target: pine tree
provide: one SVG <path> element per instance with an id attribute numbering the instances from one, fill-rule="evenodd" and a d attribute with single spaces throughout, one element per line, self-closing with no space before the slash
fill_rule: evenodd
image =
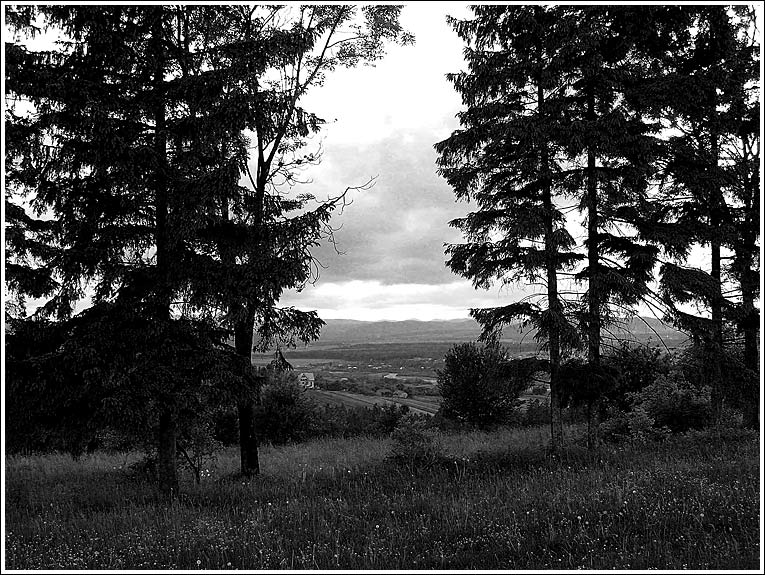
<path id="1" fill-rule="evenodd" d="M 569 75 L 566 88 L 557 94 L 553 106 L 558 111 L 556 143 L 564 149 L 568 160 L 562 178 L 569 194 L 580 199 L 580 205 L 586 216 L 586 265 L 577 275 L 577 279 L 587 281 L 588 287 L 582 299 L 580 323 L 587 342 L 587 363 L 594 382 L 605 377 L 600 363 L 605 327 L 618 316 L 633 313 L 634 305 L 648 297 L 658 250 L 644 241 L 634 228 L 640 212 L 638 208 L 646 194 L 658 148 L 655 134 L 657 126 L 647 122 L 631 108 L 625 93 L 639 88 L 642 80 L 639 62 L 647 56 L 641 49 L 645 36 L 651 32 L 650 8 L 594 7 L 560 7 L 556 10 L 557 18 L 567 26 L 572 40 L 560 49 L 567 54 Z M 598 389 L 591 389 L 588 398 L 588 444 L 593 447 L 597 441 L 599 394 Z"/>
<path id="2" fill-rule="evenodd" d="M 751 31 L 754 23 L 754 15 L 751 10 L 739 9 L 737 16 L 743 23 L 736 36 L 735 59 L 726 61 L 730 76 L 730 106 L 725 114 L 728 130 L 723 145 L 723 161 L 730 186 L 730 208 L 733 225 L 732 243 L 728 246 L 733 255 L 728 273 L 740 290 L 739 300 L 734 307 L 732 320 L 743 339 L 743 365 L 748 387 L 743 402 L 744 425 L 753 428 L 759 427 L 759 384 L 760 364 L 758 347 L 760 312 L 755 303 L 760 293 L 760 266 L 759 225 L 761 220 L 760 205 L 760 146 L 759 63 L 759 47 Z"/>
<path id="3" fill-rule="evenodd" d="M 578 197 L 587 219 L 586 264 L 574 277 L 589 282 L 578 317 L 587 341 L 588 368 L 596 381 L 604 378 L 600 364 L 603 330 L 616 314 L 628 312 L 648 294 L 658 250 L 641 239 L 636 228 L 658 148 L 656 126 L 647 122 L 631 108 L 625 95 L 643 82 L 639 63 L 649 57 L 643 48 L 652 32 L 643 13 L 630 8 L 577 7 L 489 8 L 473 22 L 461 23 L 458 32 L 477 43 L 465 52 L 473 75 L 455 76 L 455 83 L 470 111 L 460 118 L 469 127 L 440 145 L 442 169 L 460 198 L 476 198 L 480 211 L 454 223 L 464 231 L 472 243 L 450 247 L 450 267 L 482 286 L 512 270 L 520 278 L 537 281 L 539 267 L 547 269 L 548 316 L 564 333 L 573 333 L 561 310 L 553 276 L 572 267 L 578 259 L 563 216 L 554 208 L 553 195 Z M 525 300 L 509 307 L 473 313 L 487 327 L 521 316 L 535 321 L 552 346 L 560 336 L 543 328 L 539 308 Z M 598 389 L 588 390 L 591 415 L 589 443 L 596 443 Z M 545 206 L 555 214 L 543 228 L 535 229 L 532 224 L 544 221 Z M 506 48 L 493 54 L 485 49 L 492 41 Z M 544 237 L 545 251 L 534 248 L 533 242 Z M 547 198 L 534 194 L 547 189 Z M 531 98 L 519 94 L 530 90 Z"/>
<path id="4" fill-rule="evenodd" d="M 299 154 L 306 136 L 318 129 L 322 121 L 297 106 L 300 97 L 332 68 L 379 58 L 384 39 L 412 40 L 398 25 L 398 7 L 364 7 L 366 27 L 355 25 L 355 7 L 251 7 L 165 6 L 161 7 L 42 8 L 50 26 L 60 26 L 69 40 L 65 48 L 40 55 L 21 48 L 8 85 L 13 95 L 29 99 L 34 107 L 32 132 L 52 151 L 52 161 L 35 175 L 25 163 L 31 152 L 17 161 L 20 180 L 27 176 L 36 203 L 57 216 L 53 243 L 62 253 L 45 264 L 54 266 L 59 289 L 43 310 L 67 317 L 88 283 L 95 284 L 94 304 L 127 302 L 145 311 L 160 333 L 175 333 L 172 323 L 184 318 L 187 328 L 199 330 L 201 344 L 217 345 L 205 325 L 220 325 L 220 313 L 233 329 L 238 359 L 215 356 L 239 366 L 239 381 L 250 381 L 248 389 L 233 388 L 227 397 L 238 397 L 243 422 L 243 471 L 257 470 L 257 452 L 250 409 L 258 394 L 258 380 L 248 377 L 254 322 L 264 345 L 315 339 L 322 322 L 315 314 L 275 307 L 283 290 L 304 284 L 311 272 L 311 248 L 328 233 L 327 220 L 344 195 L 306 212 L 308 196 L 291 199 L 280 196 L 278 183 L 294 184 L 294 167 L 311 156 Z M 167 392 L 158 415 L 161 488 L 166 494 L 177 490 L 174 447 L 181 394 Z M 249 171 L 250 131 L 255 137 L 258 154 L 255 178 Z M 251 188 L 239 184 L 242 174 L 250 175 Z M 281 72 L 288 78 L 286 87 L 278 85 Z M 337 34 L 350 30 L 357 34 L 338 39 Z M 172 373 L 171 360 L 160 372 Z"/>
<path id="5" fill-rule="evenodd" d="M 5 303 L 5 319 L 8 324 L 26 317 L 27 297 L 40 299 L 50 295 L 57 289 L 57 283 L 50 268 L 44 263 L 53 259 L 55 249 L 46 238 L 56 224 L 41 218 L 28 207 L 25 208 L 24 191 L 29 182 L 25 178 L 24 174 L 34 174 L 42 169 L 46 161 L 46 149 L 41 144 L 39 137 L 23 114 L 19 112 L 13 102 L 6 99 L 4 126 L 5 146 L 5 239 L 6 257 L 5 261 L 6 297 L 11 296 Z M 14 42 L 5 42 L 5 60 L 9 70 L 18 64 L 18 59 L 23 58 L 24 50 Z M 16 7 L 5 12 L 9 23 L 22 22 L 30 17 L 32 7 L 20 8 Z"/>
<path id="6" fill-rule="evenodd" d="M 753 97 L 746 95 L 756 79 L 756 49 L 741 42 L 747 28 L 754 22 L 744 10 L 733 11 L 724 6 L 686 7 L 677 15 L 679 46 L 666 60 L 651 89 L 644 94 L 642 105 L 656 117 L 663 117 L 675 133 L 668 138 L 667 158 L 662 170 L 663 186 L 653 218 L 658 223 L 646 232 L 674 258 L 661 267 L 661 287 L 669 318 L 699 341 L 705 351 L 705 383 L 711 387 L 714 420 L 719 422 L 725 393 L 723 367 L 726 350 L 726 324 L 736 321 L 743 332 L 742 317 L 756 318 L 752 277 L 756 268 L 756 232 L 752 223 L 758 216 L 757 202 L 752 200 L 754 177 L 750 163 L 759 132 L 751 123 Z M 709 269 L 684 265 L 693 245 L 708 246 Z M 741 306 L 737 305 L 728 289 L 729 281 L 737 278 L 741 289 Z M 695 314 L 686 309 L 688 304 L 699 304 L 707 313 Z M 733 250 L 733 267 L 726 271 L 726 250 Z M 756 338 L 756 331 L 749 331 L 750 342 Z"/>
<path id="7" fill-rule="evenodd" d="M 205 384 L 199 377 L 177 378 L 188 371 L 179 367 L 176 358 L 192 345 L 200 358 L 215 355 L 222 371 L 235 365 L 242 381 L 250 367 L 220 350 L 203 325 L 185 320 L 177 298 L 191 289 L 200 290 L 197 250 L 193 239 L 207 224 L 205 216 L 230 191 L 219 174 L 243 159 L 228 152 L 215 156 L 211 143 L 241 138 L 241 121 L 202 60 L 208 59 L 211 29 L 201 26 L 195 31 L 178 27 L 177 8 L 116 6 L 106 7 L 38 7 L 47 27 L 59 29 L 65 38 L 54 49 L 33 53 L 17 43 L 7 70 L 8 95 L 30 108 L 11 121 L 28 131 L 30 144 L 19 150 L 13 164 L 13 178 L 23 184 L 31 204 L 48 217 L 49 229 L 35 237 L 52 247 L 39 268 L 48 270 L 56 283 L 55 293 L 38 313 L 53 316 L 65 323 L 59 327 L 71 336 L 69 361 L 84 353 L 126 358 L 123 352 L 104 349 L 103 342 L 121 343 L 110 338 L 109 319 L 115 330 L 130 318 L 130 325 L 143 325 L 145 337 L 132 339 L 132 359 L 139 367 L 151 356 L 155 380 L 130 378 L 135 396 L 150 396 L 155 403 L 160 489 L 167 494 L 177 493 L 176 444 L 179 416 L 189 408 L 190 390 Z M 100 368 L 105 382 L 131 371 L 116 360 Z M 69 320 L 79 299 L 92 294 L 92 309 Z M 200 9 L 199 23 L 213 22 L 207 9 Z M 102 338 L 91 341 L 85 323 Z M 79 367 L 94 370 L 87 361 Z"/>
<path id="8" fill-rule="evenodd" d="M 220 17 L 233 41 L 219 51 L 213 68 L 232 94 L 249 103 L 241 116 L 249 144 L 255 151 L 254 158 L 242 167 L 248 181 L 236 198 L 226 198 L 210 216 L 211 225 L 204 238 L 209 244 L 209 252 L 216 251 L 219 266 L 213 283 L 221 287 L 217 294 L 202 291 L 201 309 L 218 306 L 225 310 L 224 324 L 232 326 L 237 354 L 249 361 L 253 347 L 259 351 L 315 340 L 323 323 L 314 312 L 277 308 L 283 290 L 301 287 L 312 278 L 314 262 L 310 251 L 322 240 L 332 241 L 332 230 L 328 222 L 335 208 L 344 204 L 349 189 L 311 209 L 315 198 L 309 194 L 290 195 L 288 189 L 299 182 L 301 168 L 320 162 L 320 154 L 306 150 L 307 138 L 321 130 L 324 121 L 300 106 L 301 98 L 311 89 L 321 85 L 327 72 L 337 67 L 348 67 L 371 62 L 383 56 L 386 40 L 409 44 L 413 38 L 398 24 L 399 6 L 332 6 L 270 7 L 238 6 L 225 10 Z M 259 472 L 256 420 L 253 414 L 259 391 L 239 402 L 242 474 L 251 475 Z"/>
<path id="9" fill-rule="evenodd" d="M 448 246 L 448 264 L 454 272 L 472 280 L 476 287 L 488 288 L 494 280 L 541 282 L 545 291 L 500 308 L 472 309 L 470 314 L 484 327 L 484 339 L 501 326 L 519 320 L 533 324 L 549 352 L 551 377 L 552 447 L 557 450 L 562 442 L 558 376 L 562 352 L 577 345 L 576 333 L 567 318 L 566 303 L 558 291 L 559 275 L 573 267 L 581 257 L 570 250 L 575 243 L 565 227 L 565 218 L 555 198 L 560 191 L 559 180 L 561 149 L 554 144 L 556 129 L 547 98 L 564 83 L 565 62 L 558 52 L 566 37 L 552 10 L 544 7 L 475 6 L 473 20 L 450 21 L 460 37 L 467 43 L 465 54 L 470 71 L 448 76 L 461 96 L 466 110 L 458 114 L 462 127 L 437 145 L 439 171 L 453 188 L 458 199 L 476 201 L 478 210 L 450 223 L 464 233 L 467 243 Z"/>

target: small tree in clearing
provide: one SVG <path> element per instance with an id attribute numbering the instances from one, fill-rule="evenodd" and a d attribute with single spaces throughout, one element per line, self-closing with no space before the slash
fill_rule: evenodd
<path id="1" fill-rule="evenodd" d="M 479 428 L 486 428 L 503 422 L 515 406 L 518 397 L 528 383 L 527 379 L 520 374 L 515 363 L 507 359 L 506 350 L 494 339 L 484 344 L 470 342 L 453 346 L 446 354 L 444 370 L 438 370 L 438 387 L 443 399 L 440 412 L 444 417 L 454 419 Z"/>

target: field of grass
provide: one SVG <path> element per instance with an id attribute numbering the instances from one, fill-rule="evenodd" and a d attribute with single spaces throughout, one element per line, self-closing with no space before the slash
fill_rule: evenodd
<path id="1" fill-rule="evenodd" d="M 635 444 L 589 453 L 579 445 L 580 428 L 567 428 L 568 447 L 556 457 L 546 452 L 548 429 L 531 429 L 439 436 L 443 457 L 427 465 L 388 459 L 392 439 L 325 440 L 262 450 L 262 475 L 247 483 L 236 475 L 235 449 L 222 454 L 198 487 L 185 477 L 181 497 L 171 505 L 158 501 L 150 483 L 127 469 L 140 455 L 90 455 L 76 462 L 65 456 L 8 457 L 6 464 L 6 569 L 161 569 L 601 569 L 757 569 L 759 565 L 759 436 L 735 431 L 721 436 L 709 433 L 674 438 L 662 444 Z"/>

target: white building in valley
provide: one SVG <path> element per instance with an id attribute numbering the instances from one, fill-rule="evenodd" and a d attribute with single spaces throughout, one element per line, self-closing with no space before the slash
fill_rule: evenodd
<path id="1" fill-rule="evenodd" d="M 310 372 L 300 373 L 298 377 L 298 381 L 301 386 L 307 389 L 311 389 L 315 388 L 315 380 L 314 373 Z"/>

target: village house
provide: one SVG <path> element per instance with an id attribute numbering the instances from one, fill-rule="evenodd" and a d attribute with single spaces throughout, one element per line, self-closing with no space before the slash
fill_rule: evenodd
<path id="1" fill-rule="evenodd" d="M 308 372 L 299 374 L 298 379 L 299 384 L 304 388 L 311 389 L 315 388 L 315 378 L 313 372 Z"/>

